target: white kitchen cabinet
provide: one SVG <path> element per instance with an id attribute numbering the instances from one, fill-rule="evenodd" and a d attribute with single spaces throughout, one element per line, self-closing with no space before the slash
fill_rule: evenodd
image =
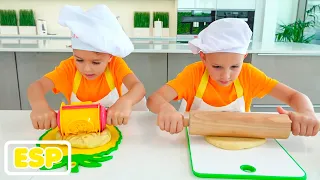
<path id="1" fill-rule="evenodd" d="M 21 105 L 22 110 L 30 110 L 31 108 L 28 99 L 27 94 L 27 90 L 30 84 L 31 83 L 40 78 L 50 71 L 54 70 L 55 67 L 59 65 L 61 61 L 71 56 L 73 53 L 48 53 L 26 52 L 16 52 L 17 69 L 19 82 L 20 97 Z M 67 103 L 66 98 L 60 93 L 56 95 L 51 91 L 45 95 L 46 99 L 50 107 L 56 110 L 59 109 L 61 102 Z"/>
<path id="2" fill-rule="evenodd" d="M 217 1 L 220 1 L 218 0 L 195 0 L 195 8 L 207 8 L 216 9 L 217 5 Z"/>
<path id="3" fill-rule="evenodd" d="M 16 67 L 15 57 L 13 52 L 1 52 L 0 55 L 0 110 L 19 110 L 22 108 L 20 107 L 19 90 L 18 81 Z"/>
<path id="4" fill-rule="evenodd" d="M 215 9 L 220 10 L 218 9 L 230 10 L 234 10 L 251 9 L 255 9 L 255 6 L 256 0 L 211 0 L 178 0 L 178 9 L 190 8 L 209 9 Z"/>
<path id="5" fill-rule="evenodd" d="M 270 77 L 271 77 L 307 95 L 311 100 L 317 110 L 320 110 L 320 83 L 318 83 L 320 78 L 320 73 L 319 69 L 320 65 L 320 60 L 318 56 L 280 55 L 282 54 L 253 54 L 252 64 L 261 70 Z M 285 104 L 275 99 L 270 96 L 266 96 L 261 99 L 254 99 L 252 103 L 255 109 L 266 109 L 275 108 L 274 106 Z"/>
<path id="6" fill-rule="evenodd" d="M 208 9 L 216 9 L 216 6 L 217 0 L 178 0 L 178 9 L 191 9 L 189 8 L 193 9 L 197 8 Z"/>
<path id="7" fill-rule="evenodd" d="M 217 5 L 216 6 L 219 11 L 219 9 L 230 10 L 240 10 L 244 9 L 249 10 L 255 9 L 256 0 L 215 0 L 217 1 Z"/>
<path id="8" fill-rule="evenodd" d="M 142 53 L 144 54 L 137 53 L 133 53 L 128 56 L 124 58 L 127 64 L 130 68 L 144 85 L 144 86 L 146 90 L 146 97 L 150 96 L 151 94 L 157 90 L 167 82 L 167 54 L 163 53 Z"/>
<path id="9" fill-rule="evenodd" d="M 178 9 L 184 9 L 195 8 L 195 0 L 178 0 Z"/>

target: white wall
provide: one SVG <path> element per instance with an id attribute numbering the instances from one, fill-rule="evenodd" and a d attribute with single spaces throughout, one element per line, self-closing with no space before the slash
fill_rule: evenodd
<path id="1" fill-rule="evenodd" d="M 273 43 L 275 38 L 276 31 L 279 24 L 287 24 L 292 23 L 296 20 L 298 5 L 298 0 L 256 0 L 256 6 L 254 32 L 253 41 L 257 41 L 267 43 Z"/>
<path id="2" fill-rule="evenodd" d="M 252 41 L 258 41 L 258 42 L 262 41 L 262 36 L 264 28 L 264 23 L 265 5 L 265 1 L 263 0 L 261 0 L 256 2 L 255 17 L 254 21 L 253 36 Z"/>
<path id="3" fill-rule="evenodd" d="M 188 8 L 197 8 L 224 9 L 255 9 L 255 6 L 256 0 L 178 0 L 178 7 L 179 9 Z"/>
<path id="4" fill-rule="evenodd" d="M 285 24 L 293 23 L 296 19 L 297 15 L 298 3 L 299 0 L 279 0 L 278 3 L 278 15 L 277 22 L 280 24 L 284 23 Z"/>
<path id="5" fill-rule="evenodd" d="M 45 0 L 0 0 L 0 9 L 33 9 L 35 13 L 37 19 L 43 19 L 47 21 L 48 33 L 56 34 L 61 35 L 65 35 L 69 36 L 70 34 L 68 29 L 60 26 L 57 22 L 60 9 L 66 4 L 72 5 L 76 5 L 80 6 L 84 9 L 89 8 L 97 4 L 106 4 L 111 10 L 115 15 L 120 16 L 119 20 L 124 29 L 128 36 L 132 36 L 133 30 L 133 11 L 150 11 L 151 13 L 154 11 L 164 11 L 169 12 L 170 16 L 169 29 L 170 27 L 170 36 L 176 36 L 177 26 L 176 28 L 177 16 L 176 4 L 175 0 L 51 0 L 53 1 Z"/>
<path id="6" fill-rule="evenodd" d="M 280 9 L 278 5 L 278 0 L 266 0 L 264 13 L 264 32 L 262 35 L 262 42 L 267 43 L 273 43 L 274 41 L 276 30 L 278 14 L 274 12 L 277 12 L 279 8 Z"/>

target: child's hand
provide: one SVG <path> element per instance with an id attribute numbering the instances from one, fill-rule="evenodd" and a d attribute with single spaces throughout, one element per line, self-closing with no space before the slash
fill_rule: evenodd
<path id="1" fill-rule="evenodd" d="M 32 121 L 33 127 L 36 129 L 42 129 L 40 130 L 54 128 L 57 126 L 56 117 L 56 112 L 50 108 L 48 107 L 44 108 L 39 108 L 33 109 L 30 115 L 30 117 Z"/>
<path id="2" fill-rule="evenodd" d="M 298 113 L 284 110 L 283 108 L 279 107 L 277 109 L 280 114 L 287 114 L 292 121 L 292 134 L 296 136 L 296 135 L 305 136 L 316 136 L 319 131 L 319 123 L 320 123 L 316 116 L 314 112 Z"/>
<path id="3" fill-rule="evenodd" d="M 164 130 L 171 133 L 171 134 L 180 133 L 183 129 L 183 115 L 175 110 L 174 108 L 169 106 L 164 106 L 166 107 L 161 108 L 159 112 L 157 120 L 157 125 L 161 128 L 159 129 Z"/>
<path id="4" fill-rule="evenodd" d="M 112 105 L 108 110 L 106 123 L 109 125 L 113 125 L 115 126 L 124 124 L 125 125 L 128 123 L 129 117 L 132 111 L 132 109 L 133 103 L 129 100 L 124 97 L 122 97 L 118 99 L 115 104 Z"/>

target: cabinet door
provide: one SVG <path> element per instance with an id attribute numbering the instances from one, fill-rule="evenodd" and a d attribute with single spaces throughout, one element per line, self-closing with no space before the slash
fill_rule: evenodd
<path id="1" fill-rule="evenodd" d="M 193 8 L 195 8 L 195 0 L 178 0 L 178 9 Z"/>
<path id="2" fill-rule="evenodd" d="M 128 65 L 144 85 L 146 90 L 146 95 L 147 97 L 157 90 L 167 82 L 167 54 L 163 53 L 159 54 L 155 53 L 133 53 L 126 57 L 125 60 Z"/>
<path id="3" fill-rule="evenodd" d="M 195 8 L 199 8 L 210 9 L 208 8 L 212 9 L 216 9 L 217 7 L 217 1 L 219 0 L 195 0 Z"/>
<path id="4" fill-rule="evenodd" d="M 217 10 L 222 10 L 220 9 L 227 10 L 242 10 L 240 9 L 247 10 L 254 10 L 255 8 L 256 0 L 241 0 L 243 1 L 235 0 L 217 0 Z"/>
<path id="5" fill-rule="evenodd" d="M 16 67 L 16 63 L 15 59 L 14 52 L 0 52 L 0 110 L 20 110 L 20 102 L 19 91 L 17 75 Z"/>
<path id="6" fill-rule="evenodd" d="M 23 110 L 31 110 L 27 96 L 27 89 L 30 84 L 31 83 L 40 78 L 47 73 L 54 70 L 55 66 L 59 65 L 60 61 L 64 60 L 72 55 L 71 53 L 44 53 L 22 52 L 18 52 L 16 55 L 17 62 L 17 66 L 19 81 L 21 100 L 21 105 Z M 62 101 L 67 102 L 67 101 L 62 94 L 54 95 L 51 91 L 46 94 L 46 98 L 51 108 L 55 109 L 55 110 L 59 109 L 60 105 Z"/>
<path id="7" fill-rule="evenodd" d="M 320 78 L 320 73 L 319 69 L 320 65 L 320 61 L 319 57 L 314 56 L 300 56 L 278 55 L 258 55 L 253 56 L 252 64 L 261 70 L 269 76 L 276 79 L 281 82 L 307 95 L 311 100 L 313 104 L 320 104 L 320 83 L 318 83 Z M 255 99 L 252 104 L 283 104 L 283 103 L 269 96 L 267 96 L 262 99 Z"/>

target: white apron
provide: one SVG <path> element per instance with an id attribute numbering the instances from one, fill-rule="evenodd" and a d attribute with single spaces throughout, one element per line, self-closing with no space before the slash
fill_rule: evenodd
<path id="1" fill-rule="evenodd" d="M 229 104 L 225 106 L 219 107 L 215 107 L 208 104 L 203 101 L 202 98 L 207 86 L 209 78 L 209 75 L 206 69 L 201 79 L 201 81 L 197 90 L 196 95 L 192 104 L 190 110 L 195 110 L 214 111 L 219 112 L 224 111 L 245 112 L 245 103 L 243 95 L 243 89 L 238 79 L 237 78 L 234 82 L 235 89 L 237 94 L 237 99 Z M 179 112 L 183 113 L 186 111 L 187 103 L 183 98 L 179 109 Z"/>
<path id="2" fill-rule="evenodd" d="M 114 83 L 114 81 L 111 73 L 108 67 L 108 65 L 105 72 L 106 80 L 111 90 L 108 95 L 107 95 L 98 101 L 92 103 L 99 103 L 103 105 L 105 107 L 110 107 L 119 99 L 119 95 Z M 77 71 L 75 76 L 74 78 L 73 87 L 73 91 L 71 94 L 70 102 L 81 102 L 77 97 L 76 95 L 82 78 L 82 75 Z M 141 101 L 133 106 L 132 110 L 135 111 L 149 111 L 149 110 L 146 105 L 146 98 L 144 97 Z M 122 84 L 122 94 L 124 94 L 128 92 L 128 90 L 124 84 Z"/>

